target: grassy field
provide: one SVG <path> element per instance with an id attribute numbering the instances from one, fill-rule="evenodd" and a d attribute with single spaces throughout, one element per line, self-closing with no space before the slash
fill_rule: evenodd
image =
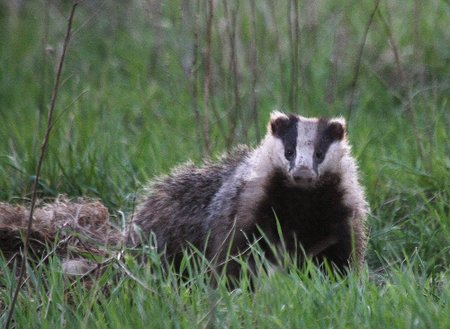
<path id="1" fill-rule="evenodd" d="M 264 133 L 269 113 L 275 109 L 311 116 L 343 115 L 348 121 L 350 141 L 360 166 L 372 212 L 368 220 L 370 235 L 366 267 L 360 275 L 354 273 L 343 279 L 325 277 L 312 266 L 300 271 L 290 262 L 270 276 L 261 273 L 251 293 L 245 277 L 237 290 L 227 291 L 222 277 L 216 290 L 209 285 L 204 265 L 188 264 L 191 279 L 182 283 L 174 272 L 161 273 L 159 256 L 145 249 L 153 261 L 143 267 L 125 254 L 125 263 L 111 262 L 89 290 L 80 281 L 69 281 L 61 272 L 60 259 L 51 256 L 45 264 L 30 262 L 27 281 L 19 296 L 14 318 L 16 328 L 229 328 L 450 328 L 450 5 L 444 0 L 398 2 L 383 0 L 374 12 L 376 1 L 238 1 L 89 1 L 82 2 L 77 9 L 56 111 L 56 120 L 39 185 L 39 197 L 45 199 L 59 195 L 96 197 L 107 205 L 117 226 L 133 209 L 134 199 L 146 181 L 189 159 L 199 163 L 204 156 L 216 156 L 237 143 L 256 145 Z M 70 8 L 70 1 L 35 1 L 16 8 L 13 1 L 0 0 L 0 201 L 25 204 L 29 200 L 36 162 L 46 125 L 47 111 Z M 5 258 L 0 258 L 0 324 L 3 328 L 16 280 Z"/>

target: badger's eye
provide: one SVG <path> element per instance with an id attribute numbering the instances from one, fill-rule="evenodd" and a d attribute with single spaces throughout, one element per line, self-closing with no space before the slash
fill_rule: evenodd
<path id="1" fill-rule="evenodd" d="M 295 154 L 295 150 L 293 149 L 286 149 L 285 152 L 285 156 L 287 160 L 292 160 Z"/>
<path id="2" fill-rule="evenodd" d="M 322 161 L 324 158 L 324 153 L 321 151 L 316 151 L 315 154 L 316 159 L 320 161 Z"/>

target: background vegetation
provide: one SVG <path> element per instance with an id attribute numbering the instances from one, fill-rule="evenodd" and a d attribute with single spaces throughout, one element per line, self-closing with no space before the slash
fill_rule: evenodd
<path id="1" fill-rule="evenodd" d="M 254 292 L 249 292 L 245 279 L 239 289 L 229 292 L 221 285 L 213 291 L 201 269 L 193 266 L 190 281 L 181 284 L 175 273 L 161 274 L 158 255 L 151 254 L 152 262 L 141 267 L 130 258 L 126 264 L 111 264 L 89 291 L 78 281 L 69 284 L 60 271 L 60 260 L 51 256 L 48 264 L 31 264 L 15 313 L 16 327 L 56 328 L 241 327 L 293 328 L 306 327 L 402 327 L 439 328 L 450 327 L 450 174 L 450 108 L 450 6 L 446 0 L 396 1 L 231 0 L 107 1 L 85 0 L 77 7 L 72 38 L 65 64 L 55 124 L 39 187 L 40 198 L 51 198 L 63 193 L 72 196 L 88 196 L 101 199 L 109 208 L 118 226 L 123 225 L 121 213 L 131 214 L 136 194 L 147 180 L 190 158 L 199 163 L 204 156 L 215 156 L 237 143 L 256 145 L 265 132 L 269 112 L 275 109 L 311 116 L 343 115 L 348 121 L 350 138 L 372 209 L 369 220 L 370 236 L 367 267 L 361 275 L 339 280 L 325 278 L 313 268 L 300 272 L 288 261 L 285 270 L 257 280 Z M 25 203 L 29 198 L 38 151 L 42 140 L 55 71 L 72 2 L 44 0 L 31 2 L 1 0 L 0 11 L 0 201 Z M 0 324 L 4 323 L 15 279 L 5 259 L 0 260 Z"/>

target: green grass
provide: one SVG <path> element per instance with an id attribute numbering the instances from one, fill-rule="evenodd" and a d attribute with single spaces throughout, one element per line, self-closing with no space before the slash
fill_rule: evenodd
<path id="1" fill-rule="evenodd" d="M 188 283 L 178 280 L 175 272 L 161 273 L 158 255 L 151 254 L 153 261 L 141 266 L 126 254 L 125 263 L 133 277 L 112 261 L 90 290 L 64 277 L 56 256 L 43 265 L 30 264 L 29 277 L 19 297 L 15 315 L 16 328 L 101 328 L 220 327 L 297 328 L 301 327 L 450 328 L 450 105 L 450 29 L 450 7 L 446 1 L 405 2 L 382 1 L 369 31 L 362 58 L 351 117 L 348 108 L 358 51 L 374 3 L 370 1 L 313 2 L 299 0 L 299 42 L 289 43 L 288 2 L 279 2 L 272 11 L 269 1 L 256 1 L 257 118 L 252 114 L 251 61 L 252 27 L 250 1 L 228 1 L 229 16 L 225 14 L 224 2 L 218 2 L 213 20 L 211 52 L 210 137 L 213 157 L 229 147 L 230 136 L 236 136 L 232 143 L 258 144 L 257 129 L 264 133 L 269 112 L 275 108 L 311 116 L 344 115 L 348 120 L 350 140 L 359 163 L 372 211 L 368 224 L 370 231 L 367 268 L 360 275 L 352 274 L 344 279 L 329 279 L 311 267 L 300 271 L 291 264 L 269 276 L 261 273 L 251 293 L 244 279 L 240 288 L 229 293 L 221 280 L 217 289 L 213 289 L 201 268 L 190 273 Z M 203 156 L 202 122 L 197 122 L 193 109 L 193 83 L 188 71 L 193 52 L 196 9 L 198 14 L 197 102 L 200 113 L 204 111 L 204 94 L 206 13 L 205 2 L 191 1 L 191 17 L 178 0 L 164 1 L 159 14 L 144 1 L 110 2 L 87 1 L 76 10 L 73 36 L 64 69 L 55 125 L 43 168 L 39 191 L 41 199 L 60 195 L 97 197 L 108 206 L 114 220 L 121 210 L 130 215 L 136 193 L 150 179 L 189 159 L 199 162 Z M 0 201 L 21 202 L 29 198 L 37 158 L 46 123 L 46 115 L 69 8 L 67 3 L 43 7 L 44 2 L 28 3 L 17 13 L 0 1 Z M 3 258 L 0 262 L 0 325 L 4 325 L 15 279 Z M 230 69 L 230 46 L 227 25 L 238 2 L 236 29 L 238 80 Z M 239 97 L 236 103 L 234 91 L 237 80 Z M 238 117 L 235 130 L 231 135 L 234 117 Z M 298 46 L 298 63 L 293 57 Z M 152 290 L 144 289 L 137 278 Z M 295 64 L 300 70 L 292 75 Z"/>
<path id="2" fill-rule="evenodd" d="M 28 285 L 32 291 L 25 290 L 20 296 L 15 319 L 17 328 L 93 327 L 98 328 L 166 328 L 180 327 L 191 328 L 211 326 L 220 328 L 235 327 L 279 328 L 317 327 L 356 328 L 412 327 L 425 328 L 445 328 L 450 325 L 449 312 L 449 293 L 448 272 L 438 277 L 427 277 L 409 264 L 393 269 L 381 278 L 370 277 L 367 267 L 360 275 L 352 274 L 343 280 L 325 277 L 310 264 L 306 270 L 300 271 L 291 264 L 269 276 L 261 272 L 255 283 L 253 293 L 249 289 L 245 276 L 240 288 L 230 292 L 221 281 L 218 288 L 213 289 L 201 270 L 192 272 L 190 282 L 182 283 L 173 272 L 163 274 L 158 260 L 147 266 L 139 266 L 130 259 L 127 266 L 146 288 L 136 280 L 124 275 L 117 276 L 121 268 L 111 265 L 88 292 L 79 281 L 71 282 L 59 271 L 51 270 L 59 268 L 59 259 L 53 258 L 47 265 L 33 270 Z M 8 303 L 9 298 L 6 292 L 1 297 Z M 10 283 L 11 277 L 4 282 Z"/>

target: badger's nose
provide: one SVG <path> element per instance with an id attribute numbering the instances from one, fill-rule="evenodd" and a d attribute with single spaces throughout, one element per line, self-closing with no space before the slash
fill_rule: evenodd
<path id="1" fill-rule="evenodd" d="M 295 170 L 293 174 L 293 177 L 296 182 L 311 183 L 316 180 L 316 173 L 310 168 L 306 166 L 301 166 Z"/>

